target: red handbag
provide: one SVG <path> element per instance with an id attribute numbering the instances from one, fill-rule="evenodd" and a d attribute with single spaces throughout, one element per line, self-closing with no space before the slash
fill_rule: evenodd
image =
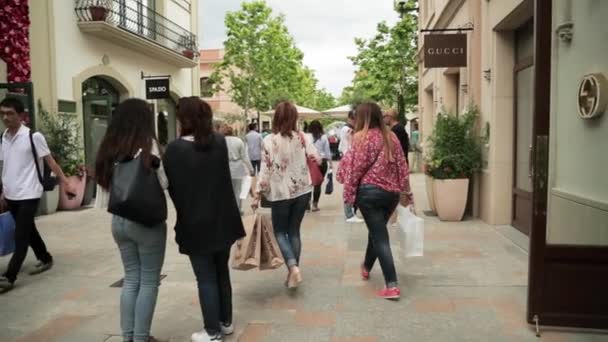
<path id="1" fill-rule="evenodd" d="M 304 136 L 300 133 L 300 138 L 304 151 L 307 161 L 307 165 L 310 173 L 311 181 L 313 186 L 318 186 L 322 185 L 324 178 L 321 172 L 320 168 L 318 164 L 314 159 L 310 158 L 306 155 L 306 147 L 305 140 Z"/>

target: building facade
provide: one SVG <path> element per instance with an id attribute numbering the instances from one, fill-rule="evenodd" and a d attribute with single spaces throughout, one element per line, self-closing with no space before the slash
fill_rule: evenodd
<path id="1" fill-rule="evenodd" d="M 470 205 L 471 213 L 488 223 L 496 225 L 513 225 L 525 234 L 530 232 L 531 186 L 529 169 L 531 135 L 533 63 L 533 1 L 523 0 L 482 1 L 477 0 L 423 0 L 420 7 L 421 29 L 471 29 L 467 33 L 467 66 L 455 68 L 424 68 L 424 47 L 420 51 L 420 82 L 419 97 L 422 135 L 425 141 L 431 133 L 434 122 L 439 113 L 451 113 L 457 115 L 474 105 L 480 112 L 479 124 L 480 133 L 488 136 L 488 143 L 483 147 L 484 167 L 478 177 L 474 180 Z M 424 35 L 434 33 L 422 33 L 420 37 L 420 46 L 424 45 Z"/>
<path id="2" fill-rule="evenodd" d="M 30 0 L 29 5 L 29 30 L 29 44 L 31 63 L 32 102 L 40 102 L 45 109 L 53 113 L 62 113 L 73 116 L 80 128 L 86 163 L 88 167 L 93 166 L 98 146 L 104 135 L 113 111 L 120 101 L 131 97 L 146 98 L 145 79 L 151 75 L 169 79 L 170 98 L 149 101 L 154 108 L 158 132 L 166 132 L 165 144 L 177 135 L 177 126 L 175 116 L 176 101 L 179 97 L 199 94 L 199 77 L 197 39 L 198 27 L 198 0 L 60 0 L 36 1 Z M 12 65 L 0 66 L 0 83 L 6 82 L 6 71 Z"/>
<path id="3" fill-rule="evenodd" d="M 529 237 L 523 248 L 529 249 L 530 259 L 527 321 L 532 324 L 606 329 L 608 325 L 608 296 L 604 295 L 608 279 L 608 184 L 605 179 L 608 157 L 604 150 L 608 143 L 607 109 L 608 99 L 608 61 L 605 57 L 608 2 L 585 0 L 420 0 L 420 29 L 467 28 L 467 68 L 428 68 L 424 66 L 425 52 L 423 35 L 436 33 L 420 33 L 419 103 L 423 140 L 428 139 L 438 113 L 447 112 L 456 115 L 472 103 L 480 110 L 479 131 L 490 137 L 483 151 L 485 166 L 473 183 L 471 201 L 473 213 L 489 224 L 512 226 Z"/>
<path id="4" fill-rule="evenodd" d="M 200 51 L 200 81 L 201 97 L 210 104 L 217 118 L 235 123 L 233 126 L 242 133 L 244 131 L 243 122 L 255 122 L 260 121 L 260 130 L 270 129 L 271 118 L 267 115 L 261 114 L 259 118 L 256 110 L 251 109 L 248 117 L 244 118 L 244 112 L 243 108 L 233 101 L 230 95 L 230 80 L 226 79 L 223 80 L 223 90 L 214 93 L 209 82 L 209 78 L 215 69 L 215 65 L 222 62 L 224 57 L 225 49 L 205 49 Z M 240 124 L 234 122 L 236 118 L 239 118 Z"/>

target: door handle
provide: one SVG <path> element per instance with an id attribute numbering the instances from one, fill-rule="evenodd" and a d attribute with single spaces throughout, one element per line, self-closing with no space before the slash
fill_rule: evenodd
<path id="1" fill-rule="evenodd" d="M 533 157 L 533 146 L 532 143 L 529 147 L 529 170 L 528 176 L 529 178 L 533 178 L 534 174 Z"/>

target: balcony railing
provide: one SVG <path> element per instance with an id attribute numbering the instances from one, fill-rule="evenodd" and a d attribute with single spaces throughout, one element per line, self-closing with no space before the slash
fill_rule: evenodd
<path id="1" fill-rule="evenodd" d="M 79 22 L 104 22 L 111 25 L 139 36 L 163 47 L 171 50 L 180 55 L 192 60 L 198 57 L 198 52 L 196 35 L 156 12 L 154 9 L 145 5 L 143 0 L 75 0 L 75 11 L 78 18 Z"/>

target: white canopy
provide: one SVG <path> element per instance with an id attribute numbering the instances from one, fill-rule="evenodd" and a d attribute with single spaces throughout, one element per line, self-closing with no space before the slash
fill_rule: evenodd
<path id="1" fill-rule="evenodd" d="M 348 112 L 352 109 L 351 105 L 345 105 L 337 107 L 330 109 L 329 109 L 323 112 L 325 114 L 335 118 L 345 118 L 348 116 Z"/>
<path id="2" fill-rule="evenodd" d="M 318 118 L 320 117 L 324 114 L 316 110 L 297 105 L 295 105 L 299 115 L 302 118 Z M 263 113 L 263 114 L 274 115 L 275 110 L 271 110 L 269 111 Z"/>

